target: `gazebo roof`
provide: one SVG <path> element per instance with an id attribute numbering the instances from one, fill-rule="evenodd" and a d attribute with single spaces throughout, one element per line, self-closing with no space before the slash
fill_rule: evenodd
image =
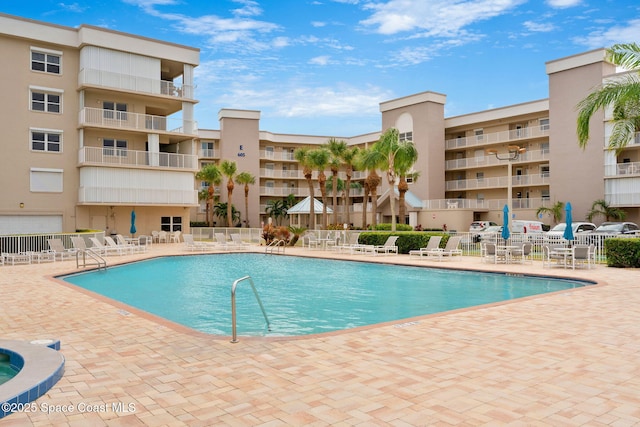
<path id="1" fill-rule="evenodd" d="M 304 199 L 292 207 L 287 210 L 288 214 L 310 214 L 310 203 L 311 197 L 309 196 Z M 314 214 L 322 213 L 323 209 L 323 204 L 318 200 L 314 198 Z M 333 213 L 331 208 L 327 207 L 327 213 Z"/>

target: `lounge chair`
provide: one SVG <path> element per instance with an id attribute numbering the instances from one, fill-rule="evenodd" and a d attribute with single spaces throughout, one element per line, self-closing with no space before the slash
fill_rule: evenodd
<path id="1" fill-rule="evenodd" d="M 79 236 L 74 237 L 70 237 L 74 248 L 78 251 L 91 251 L 99 255 L 105 255 L 106 251 L 102 248 L 96 247 L 87 247 L 86 242 L 84 238 Z"/>
<path id="2" fill-rule="evenodd" d="M 105 245 L 96 238 L 93 237 L 89 239 L 92 243 L 91 249 L 100 253 L 104 255 L 109 255 L 114 254 L 121 255 L 124 253 L 124 249 L 117 246 L 113 247 L 108 245 Z M 105 239 L 106 242 L 106 236 Z"/>
<path id="3" fill-rule="evenodd" d="M 215 233 L 216 245 L 220 248 L 227 249 L 231 249 L 232 246 L 230 242 L 228 242 L 225 234 L 223 233 Z"/>
<path id="4" fill-rule="evenodd" d="M 349 235 L 348 240 L 344 245 L 337 245 L 336 248 L 338 252 L 347 251 L 351 253 L 353 253 L 355 249 L 361 246 L 362 246 L 359 242 L 358 244 L 359 233 L 355 232 Z"/>
<path id="5" fill-rule="evenodd" d="M 183 234 L 183 239 L 186 249 L 193 251 L 198 250 L 203 251 L 208 250 L 215 249 L 217 245 L 213 242 L 209 242 L 195 241 L 192 234 Z"/>
<path id="6" fill-rule="evenodd" d="M 309 248 L 317 248 L 321 247 L 321 243 L 320 241 L 314 233 L 308 233 L 303 236 L 303 246 L 305 246 Z"/>
<path id="7" fill-rule="evenodd" d="M 104 239 L 107 245 L 106 246 L 115 250 L 115 249 L 119 248 L 123 253 L 126 252 L 133 254 L 134 250 L 132 245 L 115 243 L 117 242 L 113 240 L 113 238 L 109 236 L 105 236 Z"/>
<path id="8" fill-rule="evenodd" d="M 454 236 L 449 238 L 444 248 L 438 248 L 427 252 L 427 257 L 434 257 L 441 261 L 447 258 L 452 258 L 457 255 L 461 256 L 463 251 L 459 249 L 459 245 L 462 239 L 462 236 Z"/>
<path id="9" fill-rule="evenodd" d="M 247 249 L 250 247 L 250 243 L 249 243 L 242 241 L 240 234 L 236 233 L 231 233 L 230 236 L 232 240 L 234 247 L 238 248 L 239 249 Z"/>
<path id="10" fill-rule="evenodd" d="M 418 256 L 422 257 L 426 255 L 430 250 L 439 248 L 440 243 L 442 239 L 442 236 L 430 236 L 426 247 L 415 250 L 408 251 L 411 258 L 413 256 Z"/>
<path id="11" fill-rule="evenodd" d="M 122 247 L 129 248 L 131 253 L 138 252 L 146 252 L 147 248 L 146 245 L 140 245 L 138 239 L 134 240 L 127 241 L 120 233 L 115 236 L 116 240 L 116 244 Z"/>
<path id="12" fill-rule="evenodd" d="M 376 255 L 379 253 L 389 254 L 390 253 L 394 253 L 398 256 L 398 246 L 395 244 L 399 236 L 389 236 L 386 241 L 383 245 L 378 245 L 374 246 L 373 250 L 373 254 Z"/>
<path id="13" fill-rule="evenodd" d="M 65 248 L 63 243 L 61 239 L 48 239 L 47 241 L 50 249 L 55 254 L 55 258 L 61 260 L 67 259 L 75 257 L 77 250 L 75 249 L 69 249 Z"/>

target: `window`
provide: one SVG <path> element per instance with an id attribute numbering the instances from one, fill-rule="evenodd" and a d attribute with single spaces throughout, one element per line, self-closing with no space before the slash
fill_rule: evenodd
<path id="1" fill-rule="evenodd" d="M 31 70 L 34 71 L 56 74 L 61 74 L 62 54 L 50 51 L 42 50 L 31 50 Z"/>
<path id="2" fill-rule="evenodd" d="M 544 131 L 549 130 L 549 118 L 539 119 L 540 129 Z"/>
<path id="3" fill-rule="evenodd" d="M 410 132 L 399 133 L 399 140 L 400 142 L 409 141 L 413 141 L 413 135 L 412 131 Z"/>
<path id="4" fill-rule="evenodd" d="M 35 89 L 31 89 L 31 110 L 36 111 L 48 112 L 53 113 L 61 113 L 61 104 L 62 98 L 60 92 L 48 92 L 43 90 Z"/>
<path id="5" fill-rule="evenodd" d="M 127 105 L 123 103 L 116 103 L 109 101 L 103 101 L 103 117 L 107 119 L 127 120 Z"/>
<path id="6" fill-rule="evenodd" d="M 544 189 L 542 190 L 541 191 L 541 198 L 544 200 L 550 200 L 550 193 L 548 189 Z"/>
<path id="7" fill-rule="evenodd" d="M 550 169 L 549 165 L 541 165 L 540 168 L 540 173 L 543 178 L 545 178 L 549 177 Z"/>
<path id="8" fill-rule="evenodd" d="M 545 142 L 540 144 L 542 153 L 547 154 L 549 153 L 549 143 L 547 142 Z"/>
<path id="9" fill-rule="evenodd" d="M 164 231 L 171 232 L 178 231 L 182 231 L 182 217 L 161 217 L 161 230 Z"/>
<path id="10" fill-rule="evenodd" d="M 31 130 L 31 151 L 56 152 L 61 152 L 62 144 L 62 131 L 35 130 Z"/>
<path id="11" fill-rule="evenodd" d="M 214 157 L 214 142 L 201 142 L 201 149 L 202 157 L 206 157 L 210 158 Z"/>
<path id="12" fill-rule="evenodd" d="M 48 192 L 59 193 L 63 192 L 63 169 L 30 168 L 30 192 Z"/>
<path id="13" fill-rule="evenodd" d="M 478 130 L 474 130 L 474 134 L 476 138 L 477 141 L 479 141 L 483 140 L 483 129 L 476 129 Z"/>
<path id="14" fill-rule="evenodd" d="M 479 183 L 484 181 L 484 172 L 476 172 L 476 178 Z"/>
<path id="15" fill-rule="evenodd" d="M 107 139 L 103 139 L 103 154 L 106 156 L 120 156 L 124 157 L 127 156 L 127 141 L 125 140 Z"/>

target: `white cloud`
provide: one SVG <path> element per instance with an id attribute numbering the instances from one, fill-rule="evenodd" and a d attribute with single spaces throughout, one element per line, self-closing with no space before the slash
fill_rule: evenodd
<path id="1" fill-rule="evenodd" d="M 550 23 L 538 23 L 531 21 L 525 21 L 523 24 L 526 29 L 531 32 L 550 32 L 554 30 L 555 30 L 556 26 Z"/>
<path id="2" fill-rule="evenodd" d="M 314 21 L 310 23 L 312 26 L 317 28 L 324 27 L 327 25 L 326 22 Z"/>
<path id="3" fill-rule="evenodd" d="M 546 2 L 550 7 L 555 8 L 561 9 L 573 7 L 580 5 L 582 2 L 582 0 L 547 0 Z"/>
<path id="4" fill-rule="evenodd" d="M 390 0 L 379 3 L 369 2 L 364 5 L 365 10 L 373 11 L 372 16 L 360 22 L 363 26 L 376 27 L 376 32 L 388 35 L 406 32 L 420 32 L 423 36 L 454 37 L 458 35 L 463 28 L 477 22 L 504 14 L 527 0 Z"/>
<path id="5" fill-rule="evenodd" d="M 58 3 L 58 6 L 68 11 L 73 12 L 80 13 L 84 12 L 87 8 L 87 7 L 79 5 L 78 3 L 73 3 L 69 4 L 65 3 Z"/>
<path id="6" fill-rule="evenodd" d="M 322 56 L 318 56 L 311 59 L 309 61 L 310 64 L 325 66 L 329 64 L 330 60 L 330 56 L 324 55 Z"/>
<path id="7" fill-rule="evenodd" d="M 624 43 L 637 42 L 640 38 L 640 19 L 630 20 L 626 25 L 617 25 L 607 29 L 598 29 L 591 32 L 586 37 L 577 37 L 573 38 L 574 42 L 580 45 L 583 45 L 590 49 L 594 49 L 604 47 L 608 47 L 617 43 Z"/>

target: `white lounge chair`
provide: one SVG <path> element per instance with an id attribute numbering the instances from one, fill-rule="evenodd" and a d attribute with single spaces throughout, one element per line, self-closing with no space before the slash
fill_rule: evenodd
<path id="1" fill-rule="evenodd" d="M 353 253 L 355 249 L 361 246 L 364 246 L 359 243 L 358 244 L 359 233 L 355 232 L 350 234 L 349 233 L 348 241 L 343 245 L 341 245 L 335 246 L 339 253 L 343 251 Z"/>
<path id="2" fill-rule="evenodd" d="M 435 236 L 431 235 L 429 239 L 426 247 L 415 250 L 408 251 L 411 258 L 413 256 L 418 256 L 422 257 L 426 255 L 430 250 L 439 248 L 440 243 L 442 239 L 442 236 Z"/>
<path id="3" fill-rule="evenodd" d="M 75 257 L 77 250 L 75 249 L 69 249 L 65 248 L 63 243 L 61 239 L 49 239 L 47 240 L 50 250 L 55 253 L 55 258 L 60 260 L 69 259 Z"/>
<path id="4" fill-rule="evenodd" d="M 122 248 L 118 247 L 114 247 L 107 245 L 105 245 L 95 237 L 89 238 L 92 243 L 92 247 L 90 248 L 104 255 L 113 255 L 111 254 L 121 255 L 125 252 Z M 105 239 L 106 242 L 106 236 Z"/>
<path id="5" fill-rule="evenodd" d="M 87 247 L 86 242 L 84 238 L 79 236 L 75 236 L 77 237 L 71 237 L 71 240 L 74 248 L 78 251 L 84 251 L 88 250 L 93 252 L 99 255 L 104 255 L 106 251 L 102 248 L 95 247 Z"/>
<path id="6" fill-rule="evenodd" d="M 320 241 L 314 233 L 308 233 L 303 236 L 303 246 L 310 248 L 317 248 L 321 247 L 321 243 Z"/>
<path id="7" fill-rule="evenodd" d="M 240 234 L 236 233 L 231 233 L 230 236 L 232 240 L 233 246 L 238 249 L 248 249 L 250 245 L 250 243 L 244 242 L 241 237 Z"/>
<path id="8" fill-rule="evenodd" d="M 119 248 L 122 252 L 123 253 L 127 252 L 131 254 L 134 252 L 132 245 L 124 244 L 119 244 L 114 241 L 112 237 L 108 236 L 105 236 L 104 239 L 106 243 L 106 246 L 115 250 L 115 249 Z"/>
<path id="9" fill-rule="evenodd" d="M 226 249 L 231 249 L 231 244 L 227 239 L 225 234 L 223 233 L 215 233 L 216 244 L 219 248 Z"/>
<path id="10" fill-rule="evenodd" d="M 116 234 L 116 244 L 121 247 L 130 248 L 131 253 L 138 252 L 146 252 L 147 248 L 146 245 L 140 245 L 138 239 L 128 241 L 120 234 Z"/>
<path id="11" fill-rule="evenodd" d="M 213 242 L 209 242 L 195 241 L 192 234 L 183 234 L 183 239 L 186 249 L 193 251 L 198 250 L 203 251 L 208 250 L 215 249 L 217 245 Z"/>
<path id="12" fill-rule="evenodd" d="M 463 236 L 454 236 L 449 238 L 446 244 L 445 248 L 438 248 L 427 252 L 427 257 L 434 257 L 441 261 L 447 258 L 452 258 L 457 255 L 461 256 L 463 251 L 458 248 Z"/>
<path id="13" fill-rule="evenodd" d="M 398 246 L 395 244 L 399 236 L 389 236 L 386 241 L 383 245 L 378 245 L 374 246 L 373 250 L 373 254 L 376 255 L 380 253 L 388 254 L 390 253 L 394 253 L 398 256 Z"/>

